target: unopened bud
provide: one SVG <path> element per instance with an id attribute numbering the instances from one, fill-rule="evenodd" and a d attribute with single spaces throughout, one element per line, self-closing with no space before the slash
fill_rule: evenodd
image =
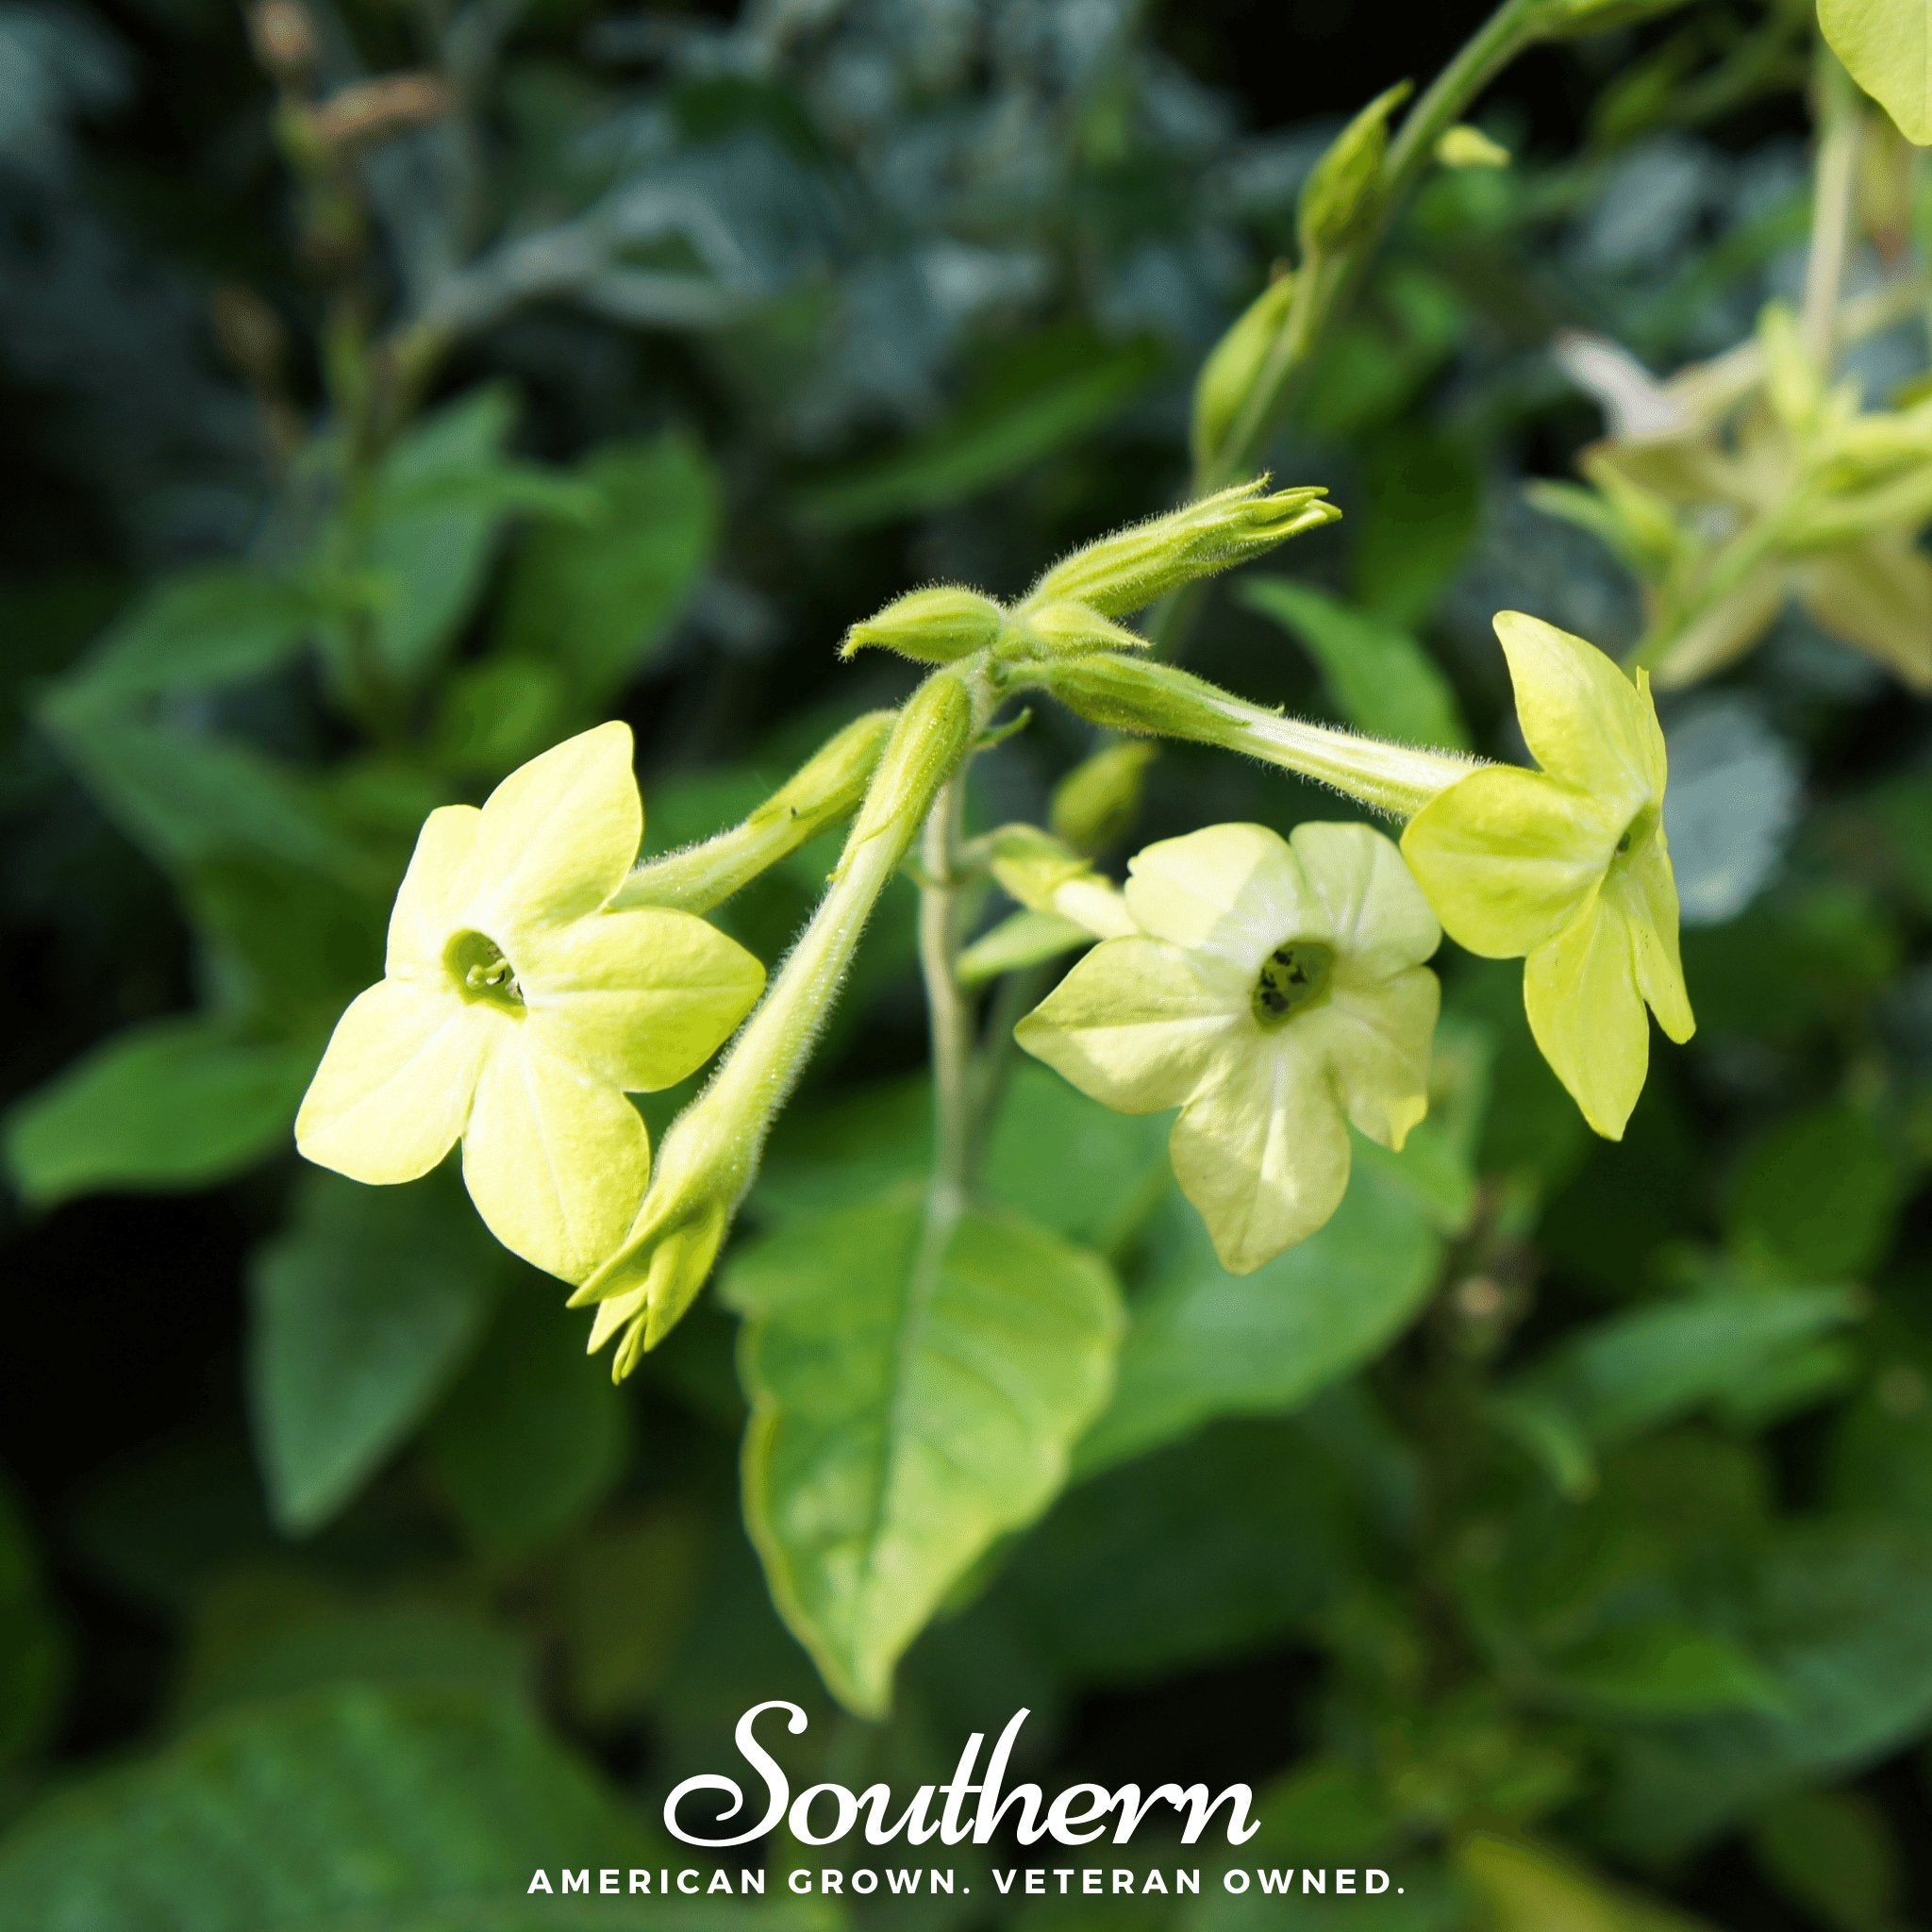
<path id="1" fill-rule="evenodd" d="M 1023 824 L 1005 826 L 991 835 L 991 869 L 997 882 L 1019 905 L 1033 912 L 1054 914 L 1096 938 L 1119 937 L 1136 930 L 1120 890 L 1093 869 L 1088 860 L 1041 828 Z"/>
<path id="2" fill-rule="evenodd" d="M 1102 614 L 1091 606 L 1073 599 L 1062 599 L 1026 608 L 1006 623 L 995 655 L 1007 662 L 1024 658 L 1068 656 L 1106 649 L 1144 649 L 1146 639 Z"/>
<path id="3" fill-rule="evenodd" d="M 284 87 L 299 88 L 311 75 L 318 57 L 318 42 L 313 24 L 299 0 L 263 0 L 248 15 L 249 39 L 258 62 L 272 78 Z"/>
<path id="4" fill-rule="evenodd" d="M 341 90 L 312 113 L 311 124 L 316 139 L 336 154 L 369 148 L 446 117 L 454 102 L 448 86 L 438 76 L 412 72 L 360 81 Z"/>
<path id="5" fill-rule="evenodd" d="M 1022 615 L 1065 599 L 1083 604 L 1109 618 L 1125 616 L 1191 580 L 1233 567 L 1302 532 L 1337 520 L 1341 511 L 1325 502 L 1321 488 L 1303 488 L 1264 494 L 1268 479 L 1264 476 L 1213 493 L 1180 508 L 1114 533 L 1072 554 L 1043 575 L 1020 607 Z"/>
<path id="6" fill-rule="evenodd" d="M 1328 252 L 1355 236 L 1373 217 L 1380 202 L 1382 167 L 1387 153 L 1389 118 L 1411 92 L 1411 84 L 1406 80 L 1386 91 L 1357 114 L 1321 157 L 1303 187 L 1298 208 L 1298 227 L 1305 259 Z"/>
<path id="7" fill-rule="evenodd" d="M 1292 304 L 1295 284 L 1291 275 L 1280 272 L 1239 317 L 1206 358 L 1196 382 L 1191 426 L 1192 452 L 1197 470 L 1207 469 L 1217 454 L 1255 388 L 1267 358 L 1287 322 Z"/>
<path id="8" fill-rule="evenodd" d="M 1127 740 L 1106 746 L 1086 758 L 1061 780 L 1052 795 L 1049 818 L 1051 829 L 1074 850 L 1090 854 L 1101 852 L 1115 844 L 1130 827 L 1138 814 L 1147 769 L 1158 755 L 1158 747 L 1144 741 Z"/>
<path id="9" fill-rule="evenodd" d="M 882 647 L 919 662 L 945 664 L 991 645 L 1000 634 L 1006 614 L 994 600 L 968 589 L 946 586 L 917 591 L 900 597 L 869 619 L 849 628 L 840 655 L 849 658 L 863 647 Z"/>
<path id="10" fill-rule="evenodd" d="M 1454 170 L 1507 168 L 1511 159 L 1509 151 L 1480 129 L 1468 124 L 1457 124 L 1445 130 L 1436 143 L 1435 158 L 1441 166 Z"/>
<path id="11" fill-rule="evenodd" d="M 1054 910 L 1054 893 L 1063 885 L 1091 872 L 1090 862 L 1050 833 L 1032 824 L 1015 824 L 1000 827 L 990 836 L 990 868 L 1002 889 L 1021 906 L 1038 911 Z"/>

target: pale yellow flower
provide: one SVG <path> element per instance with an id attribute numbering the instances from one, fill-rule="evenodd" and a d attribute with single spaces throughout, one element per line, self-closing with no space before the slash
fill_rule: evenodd
<path id="1" fill-rule="evenodd" d="M 1391 841 L 1365 824 L 1304 824 L 1288 841 L 1259 824 L 1221 824 L 1151 846 L 1131 861 L 1124 901 L 1137 931 L 1097 944 L 1016 1031 L 1021 1044 L 1101 1103 L 1129 1114 L 1181 1108 L 1169 1142 L 1175 1174 L 1230 1272 L 1248 1273 L 1323 1225 L 1343 1198 L 1351 1162 L 1348 1124 L 1394 1149 L 1423 1116 L 1440 988 L 1425 966 L 1441 931 Z"/>
<path id="2" fill-rule="evenodd" d="M 1647 1076 L 1649 1006 L 1669 1037 L 1681 1043 L 1695 1028 L 1679 958 L 1677 897 L 1661 815 L 1667 774 L 1665 745 L 1643 671 L 1633 681 L 1594 645 L 1522 612 L 1502 612 L 1493 621 L 1510 668 L 1521 729 L 1541 771 L 1504 765 L 1483 766 L 1446 789 L 1416 813 L 1403 835 L 1402 851 L 1451 938 L 1480 956 L 1525 958 L 1524 991 L 1528 1020 L 1543 1055 L 1598 1133 L 1619 1139 Z"/>
<path id="3" fill-rule="evenodd" d="M 757 998 L 765 975 L 756 958 L 692 914 L 658 908 L 608 909 L 637 856 L 643 824 L 627 725 L 609 722 L 553 748 L 505 778 L 482 807 L 442 807 L 426 820 L 391 916 L 384 978 L 357 997 L 340 1021 L 297 1116 L 297 1145 L 308 1158 L 366 1183 L 402 1183 L 429 1172 L 460 1138 L 465 1183 L 484 1222 L 507 1247 L 551 1274 L 577 1282 L 607 1257 L 627 1229 L 650 1175 L 649 1136 L 627 1093 L 663 1089 L 688 1076 L 715 1053 Z"/>

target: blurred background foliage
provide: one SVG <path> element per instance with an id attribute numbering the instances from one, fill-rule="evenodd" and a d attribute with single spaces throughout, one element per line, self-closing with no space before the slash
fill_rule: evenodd
<path id="1" fill-rule="evenodd" d="M 1068 543 L 1168 503 L 1185 485 L 1189 391 L 1200 358 L 1291 247 L 1297 186 L 1341 119 L 1401 73 L 1432 73 L 1481 11 L 1038 0 L 808 0 L 601 14 L 572 0 L 271 7 L 252 28 L 212 0 L 11 0 L 0 9 L 0 372 L 13 510 L 0 526 L 0 905 L 16 1019 L 7 1041 L 8 1331 L 0 1376 L 0 1916 L 25 1932 L 565 1924 L 521 1903 L 535 1866 L 655 1862 L 663 1790 L 727 1759 L 731 1723 L 763 1697 L 808 1707 L 793 1782 L 942 1776 L 965 1734 L 1030 1706 L 1029 1775 L 1255 1784 L 1266 1824 L 1246 1863 L 1387 1863 L 1404 1890 L 1377 1903 L 1080 1900 L 1081 1926 L 1227 1932 L 1256 1923 L 1633 1932 L 1691 1925 L 1888 1932 L 1932 1920 L 1923 1815 L 1932 1703 L 1932 1342 L 1923 1184 L 1932 1143 L 1932 739 L 1924 708 L 1790 610 L 1744 669 L 1665 708 L 1697 1040 L 1657 1061 L 1624 1144 L 1595 1142 L 1530 1047 L 1511 969 L 1455 959 L 1424 1158 L 1368 1160 L 1336 1221 L 1253 1277 L 1227 1277 L 1164 1178 L 1160 1124 L 1110 1117 L 1033 1067 L 1012 1082 L 988 1165 L 992 1192 L 1114 1263 L 1130 1300 L 1118 1391 L 1044 1522 L 993 1552 L 908 1657 L 890 1722 L 843 1719 L 774 1615 L 738 1513 L 735 1329 L 758 1269 L 744 1263 L 621 1391 L 553 1294 L 480 1233 L 453 1180 L 369 1191 L 294 1162 L 291 1111 L 337 1010 L 376 970 L 385 910 L 422 814 L 606 714 L 637 726 L 650 850 L 708 833 L 752 805 L 830 725 L 906 688 L 891 665 L 834 665 L 840 630 L 911 583 L 955 577 L 1010 592 Z M 1525 499 L 1602 428 L 1551 342 L 1582 327 L 1664 371 L 1729 347 L 1804 277 L 1809 9 L 1714 1 L 1522 62 L 1479 116 L 1516 163 L 1433 175 L 1317 372 L 1274 470 L 1330 487 L 1346 519 L 1216 599 L 1193 661 L 1254 697 L 1399 734 L 1511 750 L 1491 611 L 1519 606 L 1619 649 L 1641 627 L 1637 588 L 1605 547 Z M 924 1033 L 905 890 L 885 914 L 752 1204 L 759 1254 L 922 1171 Z M 1153 768 L 1140 834 L 1335 813 L 1334 802 L 1224 758 L 1173 754 Z M 1038 814 L 1082 739 L 1044 717 L 979 764 L 979 821 Z M 804 916 L 827 853 L 810 848 L 731 906 L 725 923 L 769 961 Z M 1910 318 L 1850 358 L 1875 399 L 1924 374 L 1924 326 Z M 1073 1923 L 1073 1902 L 999 1906 L 984 1882 L 919 1924 Z M 1932 209 L 1906 195 L 1891 250 L 1923 252 Z M 780 1895 L 737 1914 L 777 1924 L 839 1915 Z M 570 1924 L 683 1924 L 618 1901 Z"/>

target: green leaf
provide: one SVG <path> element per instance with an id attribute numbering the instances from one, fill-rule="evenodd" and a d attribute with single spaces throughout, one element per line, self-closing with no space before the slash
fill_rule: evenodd
<path id="1" fill-rule="evenodd" d="M 375 482 L 366 559 L 378 591 L 373 619 L 381 658 L 406 682 L 419 681 L 436 664 L 481 594 L 502 523 L 516 509 L 568 515 L 593 512 L 594 499 L 566 480 L 511 461 L 501 453 L 516 414 L 513 401 L 504 388 L 485 386 L 419 423 L 390 450 Z"/>
<path id="2" fill-rule="evenodd" d="M 1848 1775 L 1898 1748 L 1932 1720 L 1932 1541 L 1875 1526 L 1825 1522 L 1789 1531 L 1746 1573 L 1738 1635 L 1778 1690 L 1779 1711 L 1710 1720 L 1634 1737 L 1616 1756 L 1614 1779 L 1601 1816 L 1609 1842 L 1657 1857 L 1686 1852 L 1762 1802 L 1821 1777 Z"/>
<path id="3" fill-rule="evenodd" d="M 1224 1657 L 1263 1650 L 1317 1617 L 1349 1586 L 1351 1563 L 1366 1514 L 1361 1501 L 1301 1422 L 1225 1422 L 1131 1465 L 1112 1469 L 1073 1489 L 1014 1555 L 996 1587 L 999 1599 L 1016 1605 L 1029 1633 L 1060 1673 L 1077 1682 L 1141 1680 Z"/>
<path id="4" fill-rule="evenodd" d="M 315 1042 L 261 1042 L 240 1039 L 221 1021 L 194 1016 L 161 1020 L 127 1029 L 91 1051 L 15 1106 L 6 1119 L 7 1165 L 24 1199 L 43 1208 L 88 1192 L 110 1190 L 182 1190 L 202 1187 L 227 1178 L 289 1147 L 295 1110 L 317 1058 Z"/>
<path id="5" fill-rule="evenodd" d="M 1899 1925 L 1903 1878 L 1899 1850 L 1884 1809 L 1870 1796 L 1860 1791 L 1798 1791 L 1781 1797 L 1761 1809 L 1752 1820 L 1752 1849 L 1760 1870 L 1789 1897 L 1833 1932 L 1892 1932 Z"/>
<path id="6" fill-rule="evenodd" d="M 50 1606 L 27 1524 L 10 1485 L 0 1480 L 0 1768 L 10 1768 L 32 1756 L 44 1741 L 56 1719 L 67 1674 L 65 1647 Z"/>
<path id="7" fill-rule="evenodd" d="M 1127 1117 L 1102 1108 L 1044 1068 L 1024 1061 L 1014 1067 L 988 1141 L 983 1177 L 988 1191 L 1030 1220 L 1076 1242 L 1107 1248 L 1154 1205 L 1166 1165 L 1167 1121 L 1158 1117 Z M 869 1088 L 821 1108 L 795 1109 L 781 1123 L 759 1179 L 757 1200 L 765 1212 L 789 1216 L 869 1201 L 887 1189 L 920 1178 L 930 1165 L 932 1109 L 930 1083 L 924 1075 Z"/>
<path id="8" fill-rule="evenodd" d="M 1726 1398 L 1783 1360 L 1857 1317 L 1857 1298 L 1839 1289 L 1763 1289 L 1736 1285 L 1613 1318 L 1581 1333 L 1504 1385 L 1492 1403 L 1496 1419 L 1547 1466 L 1561 1488 L 1578 1494 L 1593 1481 L 1594 1453 Z"/>
<path id="9" fill-rule="evenodd" d="M 163 694 L 201 689 L 261 675 L 288 658 L 308 640 L 319 612 L 313 597 L 297 583 L 246 567 L 213 567 L 163 580 L 116 621 L 79 671 L 62 686 L 65 701 L 82 707 L 125 707 Z"/>
<path id="10" fill-rule="evenodd" d="M 1493 1932 L 1711 1932 L 1705 1924 L 1602 1879 L 1536 1845 L 1480 1832 L 1464 1840 L 1457 1855 L 1457 1867 L 1489 1910 L 1484 1923 Z"/>
<path id="11" fill-rule="evenodd" d="M 590 1515 L 606 1497 L 621 1473 L 629 1447 L 629 1407 L 611 1383 L 607 1363 L 586 1356 L 587 1324 L 564 1309 L 554 1282 L 521 1271 L 475 1359 L 443 1402 L 430 1427 L 428 1445 L 433 1469 L 470 1538 L 486 1551 L 516 1555 L 561 1535 Z"/>
<path id="12" fill-rule="evenodd" d="M 802 497 L 807 513 L 822 523 L 850 529 L 932 510 L 975 496 L 1087 437 L 1124 409 L 1157 375 L 1163 357 L 1147 341 L 1109 347 L 1080 335 L 1035 343 L 952 417 L 899 452 L 859 464 L 809 487 Z"/>
<path id="13" fill-rule="evenodd" d="M 290 1530 L 312 1530 L 344 1507 L 411 1432 L 475 1342 L 507 1266 L 446 1174 L 409 1188 L 372 1188 L 318 1172 L 305 1177 L 291 1227 L 259 1253 L 252 1269 L 249 1391 L 263 1474 L 275 1516 Z"/>
<path id="14" fill-rule="evenodd" d="M 1923 0 L 1819 0 L 1818 20 L 1825 40 L 1859 86 L 1885 108 L 1903 135 L 1917 146 L 1932 145 L 1932 20 Z"/>
<path id="15" fill-rule="evenodd" d="M 1353 608 L 1310 587 L 1279 575 L 1248 575 L 1239 582 L 1241 600 L 1300 637 L 1317 661 L 1338 709 L 1349 723 L 1369 733 L 1410 742 L 1466 749 L 1471 741 L 1450 685 L 1430 657 L 1411 636 L 1382 619 Z"/>
<path id="16" fill-rule="evenodd" d="M 1399 633 L 1408 631 L 1428 620 L 1474 544 L 1481 518 L 1481 471 L 1470 445 L 1456 436 L 1434 433 L 1412 417 L 1372 441 L 1366 453 L 1365 497 L 1357 530 L 1351 577 L 1358 605 Z"/>
<path id="17" fill-rule="evenodd" d="M 233 853 L 259 853 L 280 862 L 358 882 L 368 869 L 364 855 L 331 823 L 316 789 L 291 768 L 244 745 L 75 708 L 63 696 L 42 710 L 65 755 L 106 811 L 130 839 L 160 865 L 175 871 Z"/>
<path id="18" fill-rule="evenodd" d="M 0 1843 L 0 1889 L 10 1923 L 39 1932 L 683 1932 L 684 1927 L 809 1924 L 816 1915 L 783 1897 L 707 1907 L 704 1899 L 577 1902 L 526 1895 L 535 1870 L 646 1867 L 692 1862 L 681 1849 L 675 1860 L 592 1774 L 512 1706 L 456 1694 L 354 1690 L 318 1693 L 238 1711 L 205 1725 L 149 1759 L 74 1785 L 23 1818 Z"/>
<path id="19" fill-rule="evenodd" d="M 1564 1655 L 1552 1670 L 1554 1685 L 1593 1710 L 1616 1715 L 1656 1719 L 1739 1709 L 1777 1710 L 1782 1703 L 1776 1684 L 1738 1644 L 1718 1634 L 1685 1624 L 1655 1623 L 1612 1627 Z"/>
<path id="20" fill-rule="evenodd" d="M 744 1450 L 745 1511 L 778 1607 L 838 1696 L 861 1715 L 886 1710 L 895 1662 L 956 1582 L 996 1538 L 1033 1520 L 1065 1482 L 1071 1445 L 1108 1396 L 1121 1325 L 1116 1287 L 1100 1260 L 1010 1215 L 973 1209 L 930 1237 L 923 1196 L 908 1189 L 875 1204 L 792 1223 L 742 1253 L 726 1274 L 724 1293 L 747 1317 L 741 1373 L 754 1407 Z"/>
<path id="21" fill-rule="evenodd" d="M 1882 1261 L 1893 1239 L 1905 1190 L 1896 1151 L 1867 1112 L 1848 1103 L 1833 1102 L 1775 1123 L 1753 1141 L 1742 1155 L 1733 1181 L 1727 1219 L 1730 1240 L 1742 1254 L 1766 1257 L 1796 1275 L 1825 1279 L 1862 1275 Z"/>
<path id="22" fill-rule="evenodd" d="M 1132 1303 L 1114 1400 L 1078 1447 L 1081 1471 L 1101 1469 L 1167 1442 L 1220 1415 L 1285 1413 L 1377 1354 L 1419 1313 L 1437 1281 L 1443 1246 L 1422 1209 L 1376 1171 L 1358 1170 L 1337 1214 L 1319 1233 L 1246 1276 L 1222 1270 L 1197 1215 L 1171 1194 L 1157 1235 L 1158 1254 L 1148 1289 Z"/>
<path id="23" fill-rule="evenodd" d="M 197 1601 L 173 1707 L 176 1724 L 205 1722 L 216 1712 L 333 1686 L 460 1690 L 511 1702 L 525 1695 L 532 1662 L 520 1637 L 475 1609 L 400 1593 L 357 1597 L 284 1566 L 245 1568 L 225 1574 Z"/>
<path id="24" fill-rule="evenodd" d="M 716 537 L 719 486 L 700 448 L 680 436 L 666 435 L 651 441 L 608 444 L 593 453 L 575 474 L 594 491 L 598 508 L 584 523 L 544 523 L 528 531 L 517 547 L 505 595 L 498 647 L 507 654 L 558 665 L 578 704 L 595 710 L 625 686 L 657 647 L 705 571 Z"/>

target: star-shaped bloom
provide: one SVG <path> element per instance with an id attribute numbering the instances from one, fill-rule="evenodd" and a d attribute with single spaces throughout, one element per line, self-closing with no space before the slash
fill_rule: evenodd
<path id="1" fill-rule="evenodd" d="M 1222 824 L 1150 846 L 1131 861 L 1124 901 L 1138 931 L 1097 944 L 1016 1031 L 1020 1043 L 1102 1104 L 1130 1114 L 1181 1108 L 1169 1145 L 1179 1186 L 1203 1217 L 1224 1266 L 1246 1274 L 1321 1227 L 1341 1202 L 1350 1171 L 1349 1122 L 1381 1144 L 1397 1149 L 1426 1109 L 1426 1084 L 1440 988 L 1424 964 L 1441 941 L 1440 925 L 1389 839 L 1363 824 L 1303 824 L 1288 841 L 1259 824 Z"/>
<path id="2" fill-rule="evenodd" d="M 506 1247 L 564 1280 L 580 1281 L 619 1243 L 650 1176 L 649 1136 L 627 1093 L 663 1089 L 696 1072 L 732 1032 L 764 985 L 760 962 L 698 917 L 671 909 L 608 909 L 637 855 L 643 825 L 628 726 L 609 722 L 553 748 L 505 778 L 483 806 L 438 808 L 425 824 L 391 917 L 384 979 L 358 995 L 341 1018 L 295 1123 L 298 1147 L 308 1159 L 370 1184 L 410 1181 L 435 1167 L 460 1137 L 465 1182 L 482 1218 Z"/>
<path id="3" fill-rule="evenodd" d="M 1524 1003 L 1537 1043 L 1596 1132 L 1619 1139 L 1645 1080 L 1648 1052 L 1647 1004 L 1671 1040 L 1682 1042 L 1695 1030 L 1678 950 L 1678 901 L 1661 817 L 1667 772 L 1664 741 L 1643 671 L 1634 681 L 1591 643 L 1521 612 L 1502 612 L 1493 621 L 1513 678 L 1520 729 L 1541 770 L 1486 766 L 1450 786 L 1414 816 L 1402 838 L 1403 852 L 1448 933 L 1470 951 L 1491 958 L 1525 957 Z"/>

